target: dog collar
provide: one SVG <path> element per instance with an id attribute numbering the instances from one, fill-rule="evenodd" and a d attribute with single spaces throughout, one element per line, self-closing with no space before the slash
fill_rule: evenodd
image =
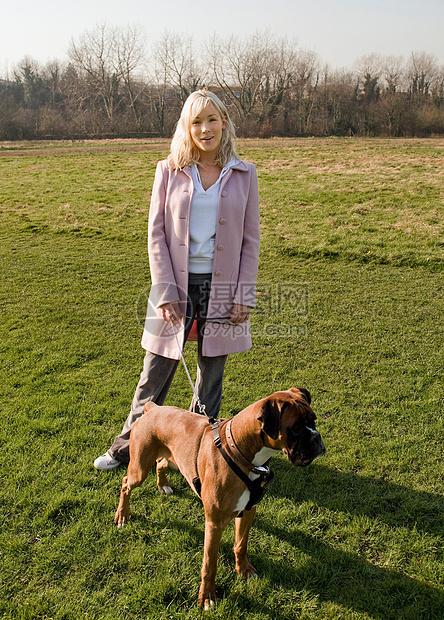
<path id="1" fill-rule="evenodd" d="M 230 419 L 227 424 L 226 429 L 227 446 L 234 454 L 235 458 L 239 461 L 242 466 L 246 468 L 251 472 L 260 475 L 268 474 L 269 470 L 268 466 L 255 466 L 246 459 L 239 449 L 234 439 L 231 431 L 231 427 L 232 419 Z"/>

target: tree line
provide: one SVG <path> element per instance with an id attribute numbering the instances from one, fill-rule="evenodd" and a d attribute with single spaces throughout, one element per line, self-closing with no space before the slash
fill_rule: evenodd
<path id="1" fill-rule="evenodd" d="M 0 140 L 59 138 L 171 136 L 183 103 L 189 94 L 199 88 L 210 88 L 226 102 L 240 137 L 303 136 L 403 136 L 426 137 L 444 134 L 444 68 L 433 55 L 423 52 L 412 53 L 409 58 L 371 54 L 358 59 L 350 69 L 332 69 L 314 52 L 301 49 L 297 43 L 265 31 L 246 38 L 212 36 L 199 49 L 191 36 L 166 32 L 151 46 L 150 53 L 142 30 L 136 27 L 112 27 L 103 23 L 70 42 L 67 62 L 55 60 L 43 66 L 27 56 L 0 80 Z"/>

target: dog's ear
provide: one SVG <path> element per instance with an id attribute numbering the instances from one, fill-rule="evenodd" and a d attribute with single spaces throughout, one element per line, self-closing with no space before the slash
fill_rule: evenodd
<path id="1" fill-rule="evenodd" d="M 289 388 L 290 393 L 291 392 L 300 393 L 309 405 L 311 404 L 311 395 L 309 391 L 307 389 L 303 388 Z"/>
<path id="2" fill-rule="evenodd" d="M 278 438 L 280 429 L 280 420 L 281 412 L 277 402 L 272 399 L 267 399 L 262 407 L 261 412 L 258 418 L 262 423 L 263 430 L 270 438 L 275 440 Z"/>
<path id="3" fill-rule="evenodd" d="M 307 389 L 303 388 L 298 388 L 300 392 L 309 405 L 311 404 L 311 395 L 309 391 Z"/>

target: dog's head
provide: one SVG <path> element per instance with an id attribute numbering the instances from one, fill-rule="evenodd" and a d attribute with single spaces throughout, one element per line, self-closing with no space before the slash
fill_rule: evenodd
<path id="1" fill-rule="evenodd" d="M 325 453 L 325 447 L 320 435 L 315 426 L 316 415 L 310 406 L 311 400 L 310 392 L 303 388 L 291 388 L 287 391 L 277 392 L 260 401 L 260 410 L 258 418 L 262 426 L 265 444 L 273 449 L 282 450 L 293 465 L 304 466 Z"/>

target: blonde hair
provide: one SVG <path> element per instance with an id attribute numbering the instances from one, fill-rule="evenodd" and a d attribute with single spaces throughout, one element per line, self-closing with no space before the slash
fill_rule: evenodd
<path id="1" fill-rule="evenodd" d="M 235 143 L 236 139 L 234 126 L 228 114 L 226 107 L 220 99 L 212 92 L 205 90 L 199 90 L 190 94 L 184 104 L 171 144 L 171 152 L 168 158 L 170 168 L 177 170 L 187 166 L 198 164 L 200 157 L 199 151 L 192 141 L 190 129 L 193 121 L 201 112 L 209 102 L 214 105 L 222 120 L 226 122 L 226 127 L 222 131 L 222 137 L 217 156 L 216 163 L 223 167 L 233 158 L 240 159 L 235 150 Z"/>

